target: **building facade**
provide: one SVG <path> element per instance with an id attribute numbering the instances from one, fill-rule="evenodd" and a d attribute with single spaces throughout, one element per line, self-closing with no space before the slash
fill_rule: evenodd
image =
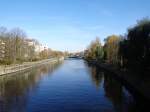
<path id="1" fill-rule="evenodd" d="M 1 39 L 0 41 L 0 60 L 3 60 L 5 56 L 5 44 Z"/>

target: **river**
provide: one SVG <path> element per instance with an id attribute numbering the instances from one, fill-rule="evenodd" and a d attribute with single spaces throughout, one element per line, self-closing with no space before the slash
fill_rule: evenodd
<path id="1" fill-rule="evenodd" d="M 49 65 L 43 65 L 40 67 L 21 73 L 10 75 L 0 76 L 0 112 L 132 112 L 137 111 L 136 103 L 132 95 L 125 88 L 120 82 L 115 79 L 111 77 L 111 74 L 105 72 L 95 67 L 88 66 L 84 60 L 78 59 L 71 59 L 67 60 L 63 60 L 65 61 Z"/>

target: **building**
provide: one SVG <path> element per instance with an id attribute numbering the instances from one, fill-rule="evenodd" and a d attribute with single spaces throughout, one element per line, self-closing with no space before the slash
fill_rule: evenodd
<path id="1" fill-rule="evenodd" d="M 3 60 L 5 56 L 5 44 L 1 39 L 0 41 L 0 60 Z"/>
<path id="2" fill-rule="evenodd" d="M 26 48 L 26 52 L 25 56 L 26 58 L 31 56 L 28 56 L 32 54 L 33 57 L 33 55 L 37 58 L 41 58 L 39 56 L 42 51 L 48 50 L 48 47 L 45 45 L 41 44 L 37 41 L 33 39 L 26 39 L 25 42 L 25 46 L 29 48 Z"/>
<path id="3" fill-rule="evenodd" d="M 48 47 L 46 45 L 38 44 L 36 45 L 35 46 L 35 51 L 36 53 L 40 53 L 41 51 L 48 50 Z"/>

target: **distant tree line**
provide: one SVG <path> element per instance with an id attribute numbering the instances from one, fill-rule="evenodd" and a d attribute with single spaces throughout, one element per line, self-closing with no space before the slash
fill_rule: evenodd
<path id="1" fill-rule="evenodd" d="M 104 62 L 104 61 L 110 64 L 116 65 L 123 68 L 127 68 L 145 70 L 150 68 L 150 22 L 149 18 L 145 18 L 137 22 L 137 24 L 127 30 L 127 34 L 123 35 L 125 36 L 112 35 L 108 36 L 105 40 L 104 38 L 104 45 L 102 46 L 98 38 L 94 41 L 91 42 L 91 43 L 85 52 L 85 58 L 88 60 L 94 59 L 99 61 Z"/>
<path id="2" fill-rule="evenodd" d="M 28 38 L 25 32 L 19 28 L 14 28 L 10 30 L 6 30 L 8 29 L 4 27 L 0 27 L 0 64 L 6 64 L 21 63 L 27 61 L 34 61 L 44 59 L 55 57 L 63 56 L 65 54 L 62 52 L 58 51 L 54 51 L 48 48 L 47 49 L 39 50 L 40 45 L 41 45 L 37 40 Z"/>

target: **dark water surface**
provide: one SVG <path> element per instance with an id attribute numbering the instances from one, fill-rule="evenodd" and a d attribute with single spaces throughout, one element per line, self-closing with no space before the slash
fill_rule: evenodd
<path id="1" fill-rule="evenodd" d="M 47 65 L 31 70 L 27 72 L 15 75 L 3 76 L 0 77 L 0 112 L 134 112 L 136 108 L 132 95 L 117 81 L 111 77 L 110 78 L 111 74 L 106 73 L 101 70 L 99 70 L 95 67 L 90 67 L 82 60 L 66 60 L 62 63 L 53 64 L 51 65 Z"/>

